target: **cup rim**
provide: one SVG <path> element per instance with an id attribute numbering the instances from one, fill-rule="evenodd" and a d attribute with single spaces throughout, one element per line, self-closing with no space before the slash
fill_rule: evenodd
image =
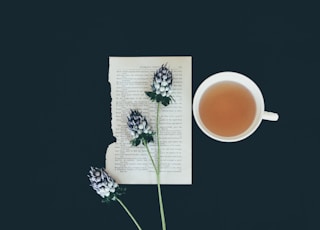
<path id="1" fill-rule="evenodd" d="M 203 81 L 201 83 L 196 90 L 193 100 L 193 115 L 197 125 L 201 130 L 203 132 L 209 137 L 218 141 L 225 142 L 235 142 L 240 141 L 247 138 L 253 133 L 254 133 L 261 123 L 264 110 L 264 99 L 260 89 L 253 80 L 246 76 L 240 73 L 231 71 L 224 71 L 213 74 L 209 76 Z M 247 88 L 253 96 L 257 107 L 256 111 L 256 115 L 254 120 L 247 130 L 237 135 L 228 137 L 219 135 L 216 134 L 207 129 L 201 120 L 199 112 L 199 104 L 202 96 L 205 91 L 210 87 L 215 84 L 219 82 L 223 82 L 225 81 L 232 81 L 241 84 Z"/>

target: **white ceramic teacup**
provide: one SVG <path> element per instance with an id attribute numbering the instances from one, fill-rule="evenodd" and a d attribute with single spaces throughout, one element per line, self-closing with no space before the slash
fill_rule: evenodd
<path id="1" fill-rule="evenodd" d="M 193 112 L 195 120 L 200 129 L 208 136 L 216 140 L 224 142 L 234 142 L 242 140 L 246 138 L 252 134 L 256 130 L 260 124 L 262 120 L 277 121 L 279 117 L 277 113 L 269 112 L 265 111 L 264 99 L 262 94 L 258 86 L 250 79 L 242 74 L 234 72 L 221 72 L 210 76 L 202 82 L 196 91 L 193 101 Z M 256 107 L 256 113 L 254 118 L 250 126 L 243 132 L 234 136 L 222 136 L 212 132 L 205 126 L 201 119 L 199 111 L 199 107 L 201 99 L 205 91 L 210 87 L 218 83 L 225 82 L 225 81 L 232 82 L 240 84 L 248 89 L 254 99 Z"/>

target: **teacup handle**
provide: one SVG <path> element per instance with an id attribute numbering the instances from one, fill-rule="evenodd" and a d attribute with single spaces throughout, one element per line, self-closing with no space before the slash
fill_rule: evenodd
<path id="1" fill-rule="evenodd" d="M 279 119 L 279 115 L 276 113 L 272 112 L 264 111 L 262 117 L 263 120 L 273 121 L 277 121 Z"/>

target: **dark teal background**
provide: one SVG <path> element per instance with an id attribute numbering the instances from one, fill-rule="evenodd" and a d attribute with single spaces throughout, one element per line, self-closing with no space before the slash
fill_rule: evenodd
<path id="1" fill-rule="evenodd" d="M 193 186 L 163 186 L 163 195 L 168 229 L 270 230 L 283 229 L 320 229 L 319 168 L 319 92 L 320 38 L 318 5 L 292 1 L 285 3 L 264 3 L 237 1 L 214 1 L 209 4 L 193 3 L 124 1 L 84 2 L 43 2 L 33 3 L 27 2 L 3 6 L 2 44 L 4 57 L 2 78 L 7 81 L 3 85 L 4 144 L 5 149 L 2 153 L 3 177 L 2 193 L 3 223 L 9 224 L 7 229 L 113 229 L 136 229 L 119 204 L 105 205 L 89 186 L 87 175 L 90 166 L 104 167 L 105 149 L 114 139 L 111 132 L 110 89 L 108 82 L 108 56 L 143 56 L 190 55 L 193 59 L 193 93 L 202 81 L 211 74 L 226 70 L 240 72 L 252 78 L 260 87 L 264 95 L 267 110 L 278 112 L 280 116 L 278 123 L 263 122 L 258 130 L 249 138 L 238 143 L 222 143 L 211 140 L 200 132 L 193 119 Z M 161 229 L 155 186 L 127 186 L 127 194 L 122 198 L 144 229 Z"/>

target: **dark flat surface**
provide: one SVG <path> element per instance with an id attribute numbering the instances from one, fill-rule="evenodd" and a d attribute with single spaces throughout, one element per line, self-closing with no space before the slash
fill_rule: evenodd
<path id="1" fill-rule="evenodd" d="M 6 135 L 2 165 L 9 168 L 2 176 L 10 182 L 3 184 L 3 202 L 6 215 L 2 218 L 12 226 L 6 229 L 86 229 L 136 229 L 118 204 L 107 206 L 100 203 L 100 199 L 89 186 L 86 175 L 90 166 L 103 167 L 106 147 L 113 141 L 110 124 L 110 88 L 107 81 L 108 56 L 189 55 L 193 56 L 193 92 L 206 77 L 216 72 L 228 70 L 240 72 L 252 78 L 260 87 L 265 97 L 266 110 L 279 112 L 280 120 L 276 123 L 264 122 L 254 135 L 239 143 L 220 143 L 212 140 L 201 133 L 193 120 L 193 186 L 163 186 L 163 193 L 168 229 L 190 229 L 199 228 L 228 230 L 239 229 L 269 230 L 280 229 L 320 229 L 319 216 L 319 112 L 318 106 L 319 90 L 320 37 L 318 9 L 317 5 L 303 4 L 257 4 L 222 2 L 205 5 L 176 4 L 163 2 L 142 4 L 136 1 L 129 4 L 117 1 L 100 5 L 92 2 L 78 3 L 27 3 L 4 7 L 3 43 L 6 56 L 4 63 L 5 77 L 9 84 L 4 84 L 5 128 Z M 128 191 L 123 200 L 134 214 L 144 229 L 160 229 L 156 190 L 156 186 L 127 186 Z"/>

